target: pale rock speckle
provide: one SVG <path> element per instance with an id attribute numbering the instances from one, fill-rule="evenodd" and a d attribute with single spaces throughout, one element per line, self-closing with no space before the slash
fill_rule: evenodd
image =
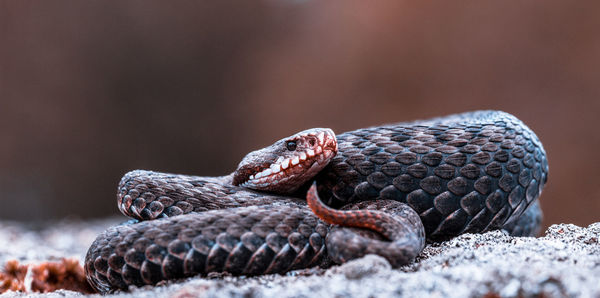
<path id="1" fill-rule="evenodd" d="M 600 297 L 600 222 L 584 228 L 569 224 L 552 225 L 542 238 L 514 238 L 498 230 L 482 234 L 465 234 L 446 242 L 428 245 L 415 263 L 393 270 L 386 260 L 378 256 L 370 255 L 327 270 L 315 269 L 302 270 L 285 275 L 273 275 L 254 277 L 233 277 L 191 278 L 179 283 L 170 282 L 160 287 L 132 288 L 132 293 L 116 293 L 105 297 L 346 297 L 388 297 L 393 296 L 416 297 L 528 297 L 532 296 L 555 297 Z M 0 223 L 0 241 L 11 241 L 12 245 L 0 245 L 0 260 L 16 258 L 22 261 L 78 256 L 83 260 L 86 249 L 98 232 L 116 221 L 87 223 L 79 222 L 65 223 L 36 231 L 11 223 Z M 68 291 L 59 291 L 48 294 L 36 294 L 6 293 L 0 297 L 78 297 L 83 295 Z"/>

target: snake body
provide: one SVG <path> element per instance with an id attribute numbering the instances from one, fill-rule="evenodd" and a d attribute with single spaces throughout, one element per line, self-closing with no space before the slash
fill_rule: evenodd
<path id="1" fill-rule="evenodd" d="M 247 187 L 264 185 L 247 179 L 258 177 L 256 168 L 264 167 L 254 155 L 233 174 L 221 177 L 201 177 L 142 171 L 128 172 L 118 186 L 118 204 L 122 212 L 140 222 L 109 228 L 94 241 L 86 256 L 85 269 L 89 282 L 101 292 L 127 288 L 131 285 L 155 284 L 160 281 L 213 272 L 226 272 L 236 275 L 251 275 L 275 273 L 344 261 L 370 253 L 382 254 L 394 267 L 409 263 L 422 250 L 426 238 L 430 241 L 444 240 L 462 233 L 504 229 L 514 235 L 532 235 L 537 232 L 541 219 L 541 211 L 537 200 L 547 179 L 548 165 L 544 149 L 537 137 L 526 125 L 512 115 L 497 111 L 479 111 L 426 120 L 365 128 L 337 135 L 337 152 L 323 168 L 309 167 L 316 172 L 314 177 L 300 179 L 297 186 L 290 182 L 277 189 L 289 189 L 290 193 L 279 195 Z"/>

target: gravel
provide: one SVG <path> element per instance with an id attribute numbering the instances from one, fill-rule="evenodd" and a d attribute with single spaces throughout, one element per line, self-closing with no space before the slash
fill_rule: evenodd
<path id="1" fill-rule="evenodd" d="M 385 259 L 372 255 L 327 269 L 314 268 L 292 272 L 285 275 L 269 275 L 250 278 L 225 276 L 217 274 L 206 278 L 193 278 L 176 282 L 169 282 L 157 287 L 130 288 L 131 293 L 116 293 L 105 297 L 328 297 L 332 296 L 373 297 L 399 296 L 418 297 L 600 297 L 600 223 L 594 223 L 585 228 L 569 224 L 560 224 L 549 227 L 543 238 L 511 237 L 500 231 L 494 231 L 483 234 L 465 234 L 446 242 L 429 244 L 413 264 L 394 270 Z M 75 257 L 82 261 L 88 247 L 99 232 L 109 226 L 119 222 L 114 219 L 89 222 L 72 221 L 49 225 L 45 228 L 37 229 L 10 222 L 0 222 L 0 261 L 4 263 L 11 258 L 23 263 L 56 260 L 66 257 Z M 0 297 L 80 297 L 85 295 L 70 291 L 60 290 L 52 293 L 42 294 L 7 292 Z"/>

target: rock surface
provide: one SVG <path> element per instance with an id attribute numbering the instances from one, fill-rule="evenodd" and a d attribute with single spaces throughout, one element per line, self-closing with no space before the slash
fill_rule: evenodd
<path id="1" fill-rule="evenodd" d="M 521 238 L 511 237 L 498 230 L 482 234 L 467 234 L 443 243 L 429 245 L 414 263 L 396 270 L 392 269 L 387 261 L 380 257 L 372 255 L 324 270 L 316 268 L 293 272 L 283 276 L 273 275 L 250 278 L 215 275 L 207 278 L 191 278 L 179 283 L 168 283 L 162 286 L 131 289 L 132 293 L 116 293 L 107 297 L 316 297 L 339 296 L 365 297 L 382 296 L 433 297 L 527 297 L 531 296 L 554 297 L 600 297 L 600 222 L 584 228 L 568 224 L 552 225 L 542 238 Z M 55 225 L 36 231 L 14 223 L 0 222 L 0 260 L 3 264 L 10 259 L 16 259 L 20 262 L 31 262 L 61 259 L 65 257 L 78 257 L 82 262 L 88 246 L 99 232 L 110 225 L 115 224 L 115 220 L 92 222 L 72 222 Z M 8 292 L 0 297 L 79 297 L 84 295 L 73 291 L 60 290 L 52 293 L 40 294 Z"/>

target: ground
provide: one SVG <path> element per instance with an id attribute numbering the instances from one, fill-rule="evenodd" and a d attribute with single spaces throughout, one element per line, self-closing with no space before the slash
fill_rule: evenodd
<path id="1" fill-rule="evenodd" d="M 380 257 L 372 255 L 324 270 L 316 268 L 293 272 L 286 275 L 272 275 L 250 278 L 214 275 L 207 278 L 192 278 L 175 283 L 168 283 L 159 287 L 131 288 L 132 293 L 116 293 L 107 297 L 322 297 L 335 296 L 370 297 L 379 296 L 438 297 L 600 297 L 600 222 L 586 227 L 564 224 L 554 225 L 548 228 L 543 237 L 535 238 L 521 238 L 508 236 L 501 231 L 494 231 L 483 234 L 466 234 L 446 242 L 428 245 L 415 262 L 399 269 L 392 269 L 387 261 Z M 82 262 L 87 248 L 99 232 L 118 221 L 118 219 L 91 222 L 73 221 L 49 224 L 42 228 L 29 227 L 13 222 L 0 222 L 0 261 L 7 269 L 15 271 L 16 263 L 24 268 L 35 268 L 22 285 L 25 290 L 35 289 L 35 270 L 75 276 L 66 280 L 74 281 L 79 273 L 71 264 L 76 261 Z M 1 297 L 80 297 L 85 295 L 75 291 L 59 290 L 51 293 L 37 294 L 7 291 Z M 51 261 L 72 269 L 53 271 L 38 264 L 44 261 Z"/>

